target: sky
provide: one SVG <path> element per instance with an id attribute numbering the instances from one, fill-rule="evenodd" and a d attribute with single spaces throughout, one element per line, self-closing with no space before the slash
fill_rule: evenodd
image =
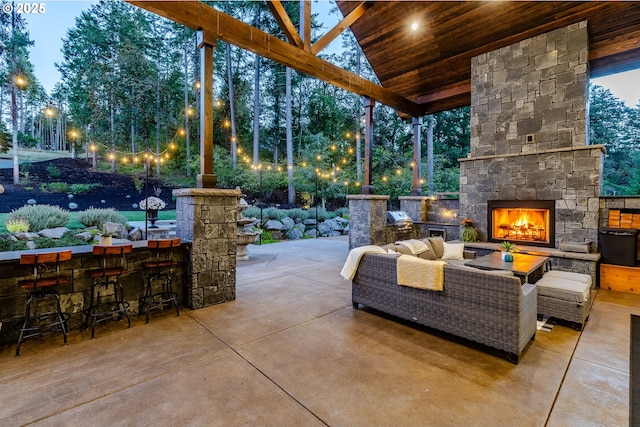
<path id="1" fill-rule="evenodd" d="M 67 29 L 75 25 L 75 19 L 82 11 L 90 8 L 97 1 L 77 0 L 48 0 L 44 3 L 45 9 L 44 14 L 24 14 L 31 38 L 35 43 L 31 50 L 31 61 L 34 65 L 36 75 L 47 92 L 50 93 L 56 83 L 60 80 L 61 76 L 53 63 L 62 61 L 62 40 L 66 35 Z M 640 70 L 633 71 L 592 79 L 592 83 L 608 88 L 618 98 L 622 100 L 629 106 L 635 106 L 640 103 Z M 324 32 L 331 28 L 337 21 L 337 15 L 329 15 L 329 10 L 334 6 L 334 2 L 324 1 L 314 1 L 312 8 L 312 13 L 319 13 L 325 24 Z M 340 48 L 339 40 L 335 40 L 328 49 Z"/>

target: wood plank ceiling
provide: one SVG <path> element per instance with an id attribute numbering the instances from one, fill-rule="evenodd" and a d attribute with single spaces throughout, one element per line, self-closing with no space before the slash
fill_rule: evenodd
<path id="1" fill-rule="evenodd" d="M 444 2 L 421 1 L 372 1 L 363 16 L 351 25 L 351 29 L 383 87 L 422 106 L 425 114 L 463 106 L 470 104 L 470 62 L 472 57 L 554 29 L 587 20 L 590 46 L 590 68 L 592 77 L 604 75 L 640 67 L 640 2 L 614 2 L 592 1 L 587 2 L 499 1 Z M 337 6 L 345 17 L 362 1 L 338 1 Z M 413 22 L 418 22 L 418 31 L 410 29 Z"/>

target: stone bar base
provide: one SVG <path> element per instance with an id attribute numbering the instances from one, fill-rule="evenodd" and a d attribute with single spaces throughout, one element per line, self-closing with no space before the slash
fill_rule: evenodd
<path id="1" fill-rule="evenodd" d="M 349 201 L 349 249 L 367 245 L 382 245 L 386 244 L 386 213 L 389 196 L 383 195 L 363 195 L 350 195 L 347 197 Z"/>
<path id="2" fill-rule="evenodd" d="M 239 190 L 195 188 L 174 190 L 172 194 L 176 196 L 176 236 L 186 241 L 192 241 L 190 259 L 185 268 L 190 269 L 185 286 L 185 302 L 193 310 L 233 300 L 236 295 L 236 260 L 238 205 L 241 194 Z"/>

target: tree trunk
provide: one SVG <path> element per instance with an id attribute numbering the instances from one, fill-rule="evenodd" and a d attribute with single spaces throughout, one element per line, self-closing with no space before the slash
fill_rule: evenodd
<path id="1" fill-rule="evenodd" d="M 260 103 L 260 56 L 256 54 L 254 64 L 254 109 L 253 132 L 253 165 L 257 167 L 259 160 L 259 125 Z"/>
<path id="2" fill-rule="evenodd" d="M 292 102 L 291 87 L 292 69 L 289 67 L 286 68 L 286 92 L 285 96 L 286 104 L 286 147 L 287 161 L 288 183 L 288 203 L 292 206 L 295 202 L 295 190 L 294 181 L 293 158 L 293 148 L 292 125 Z"/>
<path id="3" fill-rule="evenodd" d="M 13 160 L 13 182 L 15 185 L 19 184 L 19 178 L 18 137 L 18 114 L 17 110 L 16 87 L 15 82 L 12 82 L 11 89 L 11 107 L 12 129 L 12 138 Z"/>
<path id="4" fill-rule="evenodd" d="M 428 191 L 430 195 L 433 194 L 434 188 L 433 176 L 434 170 L 433 134 L 434 124 L 434 119 L 433 115 L 428 115 L 427 118 L 428 125 L 427 130 L 427 175 Z"/>

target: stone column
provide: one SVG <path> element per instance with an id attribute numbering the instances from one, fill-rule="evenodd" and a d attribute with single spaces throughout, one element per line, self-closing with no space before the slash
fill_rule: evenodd
<path id="1" fill-rule="evenodd" d="M 387 203 L 390 197 L 386 195 L 351 195 L 347 197 L 349 201 L 349 249 L 367 245 L 382 245 L 388 243 L 385 241 L 386 229 L 386 219 Z"/>
<path id="2" fill-rule="evenodd" d="M 172 194 L 176 196 L 176 208 L 177 220 L 176 235 L 183 240 L 192 242 L 190 256 L 185 262 L 186 280 L 184 292 L 186 303 L 193 310 L 233 300 L 236 295 L 236 261 L 238 205 L 241 194 L 240 190 L 193 188 L 174 190 Z"/>
<path id="3" fill-rule="evenodd" d="M 400 210 L 406 212 L 409 216 L 414 222 L 427 222 L 427 217 L 428 205 L 429 197 L 425 196 L 399 196 L 400 206 Z"/>

